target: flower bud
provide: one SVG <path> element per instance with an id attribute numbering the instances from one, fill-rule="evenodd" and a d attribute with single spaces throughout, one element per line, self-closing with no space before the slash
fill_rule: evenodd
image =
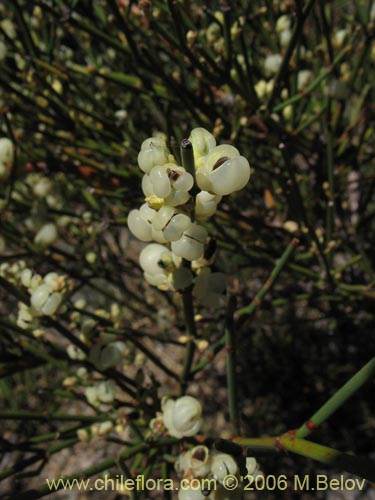
<path id="1" fill-rule="evenodd" d="M 163 165 L 169 161 L 169 153 L 165 143 L 162 139 L 158 138 L 149 138 L 142 143 L 141 150 L 138 156 L 138 164 L 142 171 L 149 173 L 154 166 Z"/>
<path id="2" fill-rule="evenodd" d="M 112 380 L 107 380 L 98 384 L 97 389 L 97 396 L 100 401 L 104 403 L 112 403 L 115 397 L 116 385 L 114 381 Z"/>
<path id="3" fill-rule="evenodd" d="M 8 164 L 12 164 L 14 160 L 14 153 L 13 144 L 9 139 L 4 137 L 5 138 L 0 138 L 0 163 Z"/>
<path id="4" fill-rule="evenodd" d="M 234 475 L 238 472 L 238 467 L 235 461 L 231 455 L 223 453 L 219 453 L 212 457 L 211 470 L 213 477 L 217 480 L 221 482 L 227 475 Z"/>
<path id="5" fill-rule="evenodd" d="M 193 149 L 195 163 L 199 162 L 199 158 L 206 156 L 216 145 L 216 141 L 213 135 L 208 131 L 201 127 L 199 127 L 192 130 L 188 140 L 192 143 Z"/>
<path id="6" fill-rule="evenodd" d="M 169 259 L 171 259 L 171 252 L 165 247 L 159 244 L 154 243 L 146 246 L 142 251 L 139 258 L 140 265 L 144 272 L 152 275 L 156 274 L 165 273 L 165 269 L 169 266 Z"/>
<path id="7" fill-rule="evenodd" d="M 189 228 L 185 231 L 180 239 L 176 241 L 172 241 L 171 246 L 173 253 L 180 257 L 184 258 L 190 261 L 196 260 L 203 256 L 204 250 L 204 244 L 207 238 L 207 232 L 205 228 L 195 223 L 192 223 Z"/>
<path id="8" fill-rule="evenodd" d="M 195 213 L 196 218 L 201 220 L 205 220 L 212 216 L 216 212 L 218 203 L 221 201 L 221 196 L 212 194 L 206 191 L 202 191 L 197 194 L 196 198 Z"/>
<path id="9" fill-rule="evenodd" d="M 308 70 L 302 70 L 298 72 L 297 77 L 297 86 L 298 90 L 301 90 L 309 85 L 313 79 L 313 75 L 312 71 Z"/>
<path id="10" fill-rule="evenodd" d="M 200 403 L 194 398 L 190 396 L 184 396 L 175 400 L 169 399 L 165 401 L 162 407 L 163 413 L 163 422 L 170 435 L 177 438 L 188 437 L 193 436 L 199 432 L 201 425 L 201 419 L 202 409 Z"/>
<path id="11" fill-rule="evenodd" d="M 50 245 L 57 239 L 58 235 L 57 229 L 55 224 L 51 223 L 46 223 L 48 224 L 43 225 L 37 233 L 34 238 L 34 243 L 42 247 L 47 247 Z"/>
<path id="12" fill-rule="evenodd" d="M 275 75 L 278 71 L 281 65 L 282 60 L 282 56 L 279 54 L 274 54 L 266 57 L 264 64 L 264 71 L 266 76 L 271 76 Z"/>

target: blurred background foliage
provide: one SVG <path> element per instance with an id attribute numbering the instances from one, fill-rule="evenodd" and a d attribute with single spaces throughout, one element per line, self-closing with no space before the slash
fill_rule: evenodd
<path id="1" fill-rule="evenodd" d="M 237 330 L 238 395 L 243 436 L 276 435 L 299 426 L 337 390 L 374 353 L 374 277 L 373 244 L 375 237 L 374 114 L 375 6 L 368 1 L 247 1 L 218 2 L 125 0 L 13 0 L 0 3 L 0 132 L 16 144 L 16 160 L 9 179 L 1 182 L 0 261 L 12 264 L 23 258 L 33 270 L 44 273 L 54 269 L 75 280 L 74 293 L 89 298 L 87 314 L 96 320 L 95 336 L 116 328 L 155 366 L 145 341 L 157 342 L 178 361 L 184 345 L 178 340 L 185 330 L 176 297 L 152 290 L 144 283 L 137 262 L 138 247 L 125 231 L 127 213 L 142 201 L 137 155 L 142 141 L 157 131 L 179 142 L 197 125 L 212 130 L 218 142 L 233 143 L 250 162 L 253 174 L 247 189 L 228 198 L 208 226 L 220 249 L 215 266 L 228 274 L 229 290 L 237 296 L 238 306 L 246 306 L 254 297 L 294 235 L 301 241 L 278 281 L 251 318 L 241 321 Z M 19 290 L 3 277 L 1 282 L 0 389 L 3 410 L 56 413 L 76 403 L 86 405 L 81 391 L 62 386 L 62 380 L 75 370 L 64 349 L 79 334 L 70 325 L 75 308 L 73 299 L 68 301 L 66 314 L 43 325 L 50 331 L 38 340 L 15 326 L 15 314 Z M 316 439 L 325 444 L 364 455 L 373 452 L 374 412 L 373 388 L 369 383 L 316 432 Z M 8 457 L 5 464 L 22 463 L 33 455 L 32 436 L 62 429 L 54 420 L 42 420 L 7 419 L 0 445 Z M 136 408 L 148 420 L 159 407 L 157 384 L 172 392 L 176 381 L 162 370 L 154 375 L 148 364 L 129 374 Z M 222 353 L 196 375 L 196 392 L 205 394 L 205 413 L 221 412 L 227 422 L 226 400 L 211 394 L 225 385 Z M 226 311 L 200 311 L 199 335 L 210 347 L 223 336 L 222 321 Z M 261 458 L 266 473 L 315 471 L 316 465 L 300 458 Z M 55 223 L 59 239 L 42 251 L 33 240 L 37 228 L 35 217 Z M 36 176 L 49 178 L 53 184 L 49 196 L 38 198 L 33 190 Z M 108 310 L 113 302 L 123 308 L 120 325 L 97 309 Z M 290 33 L 282 37 L 278 19 L 285 14 L 291 19 Z M 74 427 L 56 438 L 56 443 L 66 443 L 76 435 Z M 269 68 L 269 55 L 280 55 L 276 69 Z M 196 362 L 206 358 L 205 350 L 197 354 Z M 117 413 L 125 402 L 121 400 L 114 405 Z M 124 377 L 111 373 L 117 382 Z"/>

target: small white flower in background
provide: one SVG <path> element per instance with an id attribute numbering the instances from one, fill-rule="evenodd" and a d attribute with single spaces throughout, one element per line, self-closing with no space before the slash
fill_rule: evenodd
<path id="1" fill-rule="evenodd" d="M 120 363 L 121 360 L 125 360 L 125 355 L 128 349 L 125 343 L 121 341 L 116 341 L 106 345 L 96 344 L 91 348 L 90 353 L 90 360 L 101 370 L 105 370 L 109 368 L 113 367 Z"/>
<path id="2" fill-rule="evenodd" d="M 288 29 L 283 31 L 280 34 L 279 41 L 280 39 L 280 45 L 285 48 L 286 47 L 288 46 L 292 37 L 292 33 L 291 30 Z"/>
<path id="3" fill-rule="evenodd" d="M 281 65 L 282 60 L 282 56 L 279 54 L 274 54 L 266 57 L 264 64 L 264 69 L 266 77 L 267 76 L 271 76 L 275 75 L 278 71 Z"/>
<path id="4" fill-rule="evenodd" d="M 58 235 L 57 226 L 53 223 L 46 223 L 41 227 L 37 233 L 34 238 L 34 243 L 40 247 L 45 248 L 51 245 L 57 239 Z"/>
<path id="5" fill-rule="evenodd" d="M 85 389 L 85 395 L 88 402 L 94 406 L 98 406 L 100 403 L 104 403 L 108 404 L 113 402 L 115 397 L 116 385 L 114 381 L 110 380 L 106 380 L 101 382 L 94 386 L 90 386 Z"/>
<path id="6" fill-rule="evenodd" d="M 14 160 L 14 150 L 12 140 L 11 142 L 8 138 L 2 137 L 4 138 L 0 138 L 0 163 L 7 164 L 12 164 Z"/>
<path id="7" fill-rule="evenodd" d="M 281 33 L 286 30 L 289 30 L 291 27 L 291 17 L 288 15 L 282 15 L 277 19 L 276 26 L 276 31 L 277 33 Z"/>
<path id="8" fill-rule="evenodd" d="M 190 396 L 182 396 L 176 400 L 168 399 L 162 402 L 163 421 L 166 428 L 171 436 L 176 438 L 189 437 L 196 435 L 200 431 L 201 423 L 202 407 L 198 400 Z"/>
<path id="9" fill-rule="evenodd" d="M 75 345 L 71 344 L 69 344 L 67 348 L 67 353 L 71 360 L 83 360 L 86 358 L 86 354 L 79 348 Z"/>
<path id="10" fill-rule="evenodd" d="M 297 86 L 298 90 L 301 90 L 308 86 L 312 81 L 313 79 L 313 75 L 312 71 L 308 70 L 302 70 L 298 72 L 297 77 Z"/>

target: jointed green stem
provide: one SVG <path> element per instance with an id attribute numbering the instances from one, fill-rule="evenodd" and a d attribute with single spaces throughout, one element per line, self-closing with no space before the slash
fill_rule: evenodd
<path id="1" fill-rule="evenodd" d="M 303 438 L 310 434 L 313 430 L 326 420 L 371 377 L 375 374 L 375 357 L 374 357 L 361 369 L 344 385 L 306 422 L 297 430 L 296 435 L 297 438 Z"/>

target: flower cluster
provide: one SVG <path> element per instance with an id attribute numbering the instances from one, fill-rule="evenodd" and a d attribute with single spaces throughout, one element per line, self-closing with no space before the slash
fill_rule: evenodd
<path id="1" fill-rule="evenodd" d="M 238 464 L 231 454 L 214 451 L 210 451 L 206 446 L 198 445 L 182 453 L 179 457 L 176 463 L 176 470 L 180 477 L 186 480 L 191 481 L 192 487 L 179 491 L 178 496 L 179 500 L 202 500 L 207 497 L 202 491 L 196 488 L 196 479 L 210 478 L 216 481 L 216 486 L 208 498 L 218 500 L 241 498 L 241 488 L 239 487 L 234 491 L 227 490 L 222 486 L 227 476 L 234 476 L 239 478 L 240 474 Z M 259 470 L 259 465 L 254 457 L 247 457 L 246 462 L 247 476 L 253 476 L 254 480 L 258 476 L 264 474 Z"/>
<path id="2" fill-rule="evenodd" d="M 39 274 L 32 271 L 27 265 L 25 261 L 21 260 L 12 264 L 5 262 L 0 267 L 0 276 L 6 279 L 13 284 L 26 288 L 30 296 L 30 303 L 19 302 L 17 324 L 20 328 L 33 330 L 37 336 L 42 331 L 38 328 L 41 316 L 54 316 L 58 313 L 64 312 L 65 308 L 63 304 L 64 298 L 67 293 L 71 288 L 72 284 L 66 275 L 60 275 L 54 272 L 50 272 L 43 277 Z"/>
<path id="3" fill-rule="evenodd" d="M 144 272 L 145 279 L 151 284 L 165 290 L 181 290 L 192 284 L 195 279 L 196 297 L 205 301 L 212 280 L 215 297 L 225 289 L 224 275 L 205 271 L 204 279 L 196 279 L 191 269 L 199 276 L 203 268 L 209 264 L 205 258 L 208 239 L 208 232 L 202 223 L 214 214 L 223 196 L 228 195 L 245 187 L 250 177 L 250 164 L 234 146 L 226 144 L 217 145 L 214 136 L 203 128 L 192 129 L 191 135 L 185 145 L 192 148 L 191 162 L 194 166 L 179 166 L 175 157 L 171 154 L 163 137 L 153 137 L 143 141 L 138 158 L 138 165 L 143 172 L 142 189 L 145 196 L 145 203 L 138 209 L 132 210 L 128 216 L 128 228 L 137 238 L 145 242 L 152 242 L 143 249 L 140 255 L 140 264 Z M 216 301 L 210 296 L 206 302 L 211 305 Z M 192 262 L 191 266 L 184 265 L 184 261 Z"/>

